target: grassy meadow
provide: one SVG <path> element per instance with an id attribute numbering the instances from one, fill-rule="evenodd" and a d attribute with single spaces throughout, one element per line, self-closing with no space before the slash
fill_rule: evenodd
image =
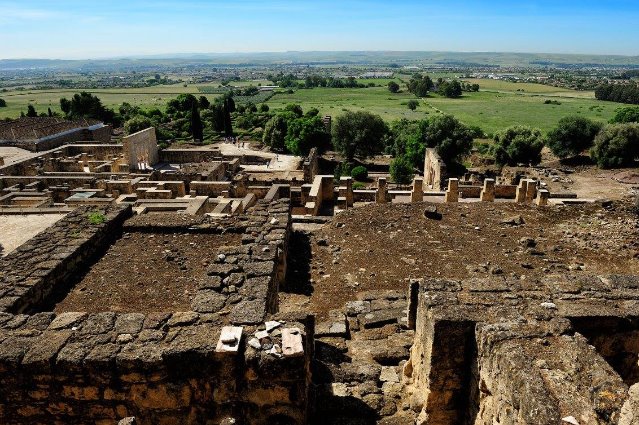
<path id="1" fill-rule="evenodd" d="M 495 80 L 463 80 L 473 83 L 478 83 L 482 89 L 476 93 L 465 93 L 460 99 L 447 99 L 434 94 L 419 100 L 420 106 L 414 111 L 408 110 L 407 102 L 415 97 L 406 91 L 402 83 L 402 92 L 393 94 L 385 88 L 390 79 L 359 80 L 363 84 L 374 83 L 375 87 L 349 89 L 341 88 L 320 88 L 296 90 L 292 93 L 285 92 L 279 93 L 266 102 L 271 109 L 280 109 L 290 103 L 299 103 L 304 110 L 317 107 L 321 114 L 336 117 L 347 111 L 368 111 L 380 115 L 388 121 L 404 118 L 411 119 L 421 119 L 437 113 L 452 114 L 468 125 L 480 126 L 488 135 L 511 125 L 520 124 L 532 126 L 547 132 L 561 118 L 568 115 L 579 115 L 603 122 L 608 121 L 622 104 L 595 100 L 593 92 L 583 92 L 530 83 L 517 83 Z M 168 101 L 181 93 L 190 93 L 196 95 L 206 95 L 211 101 L 217 94 L 204 93 L 210 88 L 217 88 L 219 83 L 182 85 L 181 84 L 132 89 L 92 89 L 87 91 L 98 96 L 107 107 L 116 108 L 124 101 L 147 109 L 155 107 L 163 109 Z M 6 100 L 8 107 L 0 109 L 0 118 L 14 118 L 19 116 L 21 111 L 25 111 L 29 103 L 34 105 L 38 112 L 46 112 L 49 106 L 54 111 L 59 111 L 59 98 L 65 97 L 69 98 L 81 90 L 74 89 L 54 90 L 28 90 L 0 92 L 0 97 Z M 243 86 L 257 83 L 245 81 L 232 84 Z M 560 104 L 544 104 L 547 99 Z"/>

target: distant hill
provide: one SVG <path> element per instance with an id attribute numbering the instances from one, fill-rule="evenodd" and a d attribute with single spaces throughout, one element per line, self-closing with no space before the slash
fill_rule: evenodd
<path id="1" fill-rule="evenodd" d="M 123 70 L 149 67 L 201 65 L 242 66 L 277 65 L 385 65 L 396 64 L 402 66 L 492 66 L 509 67 L 516 66 L 531 67 L 557 66 L 594 67 L 639 67 L 639 56 L 554 54 L 482 52 L 446 52 L 360 51 L 328 52 L 317 51 L 301 52 L 286 52 L 186 54 L 173 54 L 89 60 L 13 59 L 0 60 L 0 71 L 10 71 L 30 69 L 72 70 L 76 71 Z"/>

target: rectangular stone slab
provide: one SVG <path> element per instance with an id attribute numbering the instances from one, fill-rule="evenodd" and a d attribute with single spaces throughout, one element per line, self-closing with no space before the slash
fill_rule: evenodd
<path id="1" fill-rule="evenodd" d="M 301 332 L 298 328 L 286 328 L 282 330 L 282 349 L 284 357 L 297 357 L 303 355 L 304 351 Z"/>
<path id="2" fill-rule="evenodd" d="M 222 331 L 216 347 L 216 352 L 221 353 L 234 353 L 238 352 L 241 338 L 243 330 L 243 327 L 226 326 L 222 328 Z"/>

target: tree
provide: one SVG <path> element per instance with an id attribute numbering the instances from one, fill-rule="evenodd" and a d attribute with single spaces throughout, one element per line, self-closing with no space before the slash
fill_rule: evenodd
<path id="1" fill-rule="evenodd" d="M 400 89 L 400 87 L 398 83 L 394 81 L 392 81 L 388 83 L 388 90 L 392 93 L 398 93 Z"/>
<path id="2" fill-rule="evenodd" d="M 294 113 L 297 117 L 302 117 L 303 113 L 303 111 L 300 105 L 296 104 L 288 104 L 287 106 L 286 104 L 285 111 L 286 111 Z"/>
<path id="3" fill-rule="evenodd" d="M 355 156 L 366 157 L 372 156 L 382 151 L 384 138 L 388 130 L 386 124 L 380 116 L 364 111 L 358 111 L 356 112 L 348 111 L 337 118 L 333 127 L 333 143 L 335 148 L 351 163 Z"/>
<path id="4" fill-rule="evenodd" d="M 27 111 L 26 116 L 29 117 L 37 117 L 37 113 L 33 105 L 29 104 L 27 108 Z"/>
<path id="5" fill-rule="evenodd" d="M 210 101 L 204 96 L 200 96 L 198 100 L 198 105 L 200 109 L 205 109 L 209 108 L 210 104 Z"/>
<path id="6" fill-rule="evenodd" d="M 639 155 L 639 124 L 635 123 L 627 123 L 623 124 L 614 124 L 605 126 L 595 138 L 594 146 L 591 150 L 591 156 L 601 168 L 616 168 L 636 165 L 634 164 Z"/>
<path id="7" fill-rule="evenodd" d="M 414 111 L 419 105 L 419 102 L 416 100 L 409 100 L 407 104 L 407 106 L 409 109 Z"/>
<path id="8" fill-rule="evenodd" d="M 627 107 L 618 110 L 615 115 L 609 122 L 613 124 L 618 123 L 624 123 L 639 122 L 639 107 Z"/>
<path id="9" fill-rule="evenodd" d="M 409 184 L 412 180 L 414 175 L 414 171 L 410 161 L 403 157 L 398 157 L 393 159 L 390 165 L 390 174 L 393 180 L 397 184 Z"/>
<path id="10" fill-rule="evenodd" d="M 328 144 L 329 135 L 325 132 L 325 127 L 321 119 L 316 115 L 311 117 L 303 117 L 294 119 L 288 122 L 285 143 L 287 150 L 292 153 L 299 156 L 306 156 L 314 146 L 321 149 Z"/>
<path id="11" fill-rule="evenodd" d="M 196 104 L 193 104 L 191 114 L 191 130 L 192 136 L 195 142 L 203 142 L 203 126 L 199 110 Z"/>
<path id="12" fill-rule="evenodd" d="M 259 108 L 260 112 L 264 113 L 268 112 L 270 108 L 269 107 L 267 104 L 263 103 L 262 103 Z"/>
<path id="13" fill-rule="evenodd" d="M 223 122 L 225 137 L 232 137 L 233 135 L 232 119 L 230 114 L 235 110 L 235 104 L 232 98 L 227 98 L 224 102 L 223 112 L 224 116 Z"/>
<path id="14" fill-rule="evenodd" d="M 544 146 L 542 135 L 540 130 L 524 126 L 513 126 L 494 136 L 495 144 L 493 150 L 495 157 L 496 163 L 500 165 L 516 165 L 521 163 L 526 164 L 538 164 L 541 160 L 541 152 Z"/>
<path id="15" fill-rule="evenodd" d="M 286 134 L 287 136 L 288 125 L 286 117 L 282 114 L 278 114 L 271 118 L 266 124 L 263 135 L 263 143 L 275 151 L 284 151 L 286 147 L 285 142 Z"/>
<path id="16" fill-rule="evenodd" d="M 114 111 L 103 106 L 100 99 L 96 96 L 94 96 L 87 92 L 82 92 L 78 94 L 75 94 L 70 101 L 64 98 L 60 100 L 61 109 L 65 112 L 66 117 L 70 119 L 86 118 L 90 118 L 103 121 L 109 123 L 119 124 L 119 118 L 116 119 L 116 116 Z"/>
<path id="17" fill-rule="evenodd" d="M 546 143 L 553 153 L 561 159 L 575 156 L 590 148 L 593 145 L 595 137 L 600 130 L 602 125 L 586 118 L 577 116 L 570 116 L 561 119 L 555 128 L 548 133 Z"/>
<path id="18" fill-rule="evenodd" d="M 411 77 L 407 86 L 409 91 L 418 97 L 426 97 L 431 89 L 435 86 L 432 80 L 429 76 L 423 76 L 419 74 L 416 74 Z"/>
<path id="19" fill-rule="evenodd" d="M 445 81 L 441 82 L 438 87 L 438 92 L 439 94 L 448 98 L 457 98 L 462 96 L 462 87 L 459 81 L 454 80 L 449 82 Z"/>
<path id="20" fill-rule="evenodd" d="M 469 154 L 472 148 L 473 137 L 470 129 L 451 115 L 440 115 L 431 118 L 425 131 L 425 136 L 427 143 L 427 147 L 435 148 L 442 160 L 449 165 L 460 160 L 464 156 Z"/>
<path id="21" fill-rule="evenodd" d="M 127 135 L 133 134 L 146 129 L 153 126 L 153 125 L 150 119 L 142 115 L 138 115 L 126 121 L 124 125 L 124 130 Z"/>
<path id="22" fill-rule="evenodd" d="M 7 107 L 6 101 L 4 99 L 0 99 L 0 107 Z"/>
<path id="23" fill-rule="evenodd" d="M 47 110 L 48 116 L 49 117 L 53 117 L 53 113 L 50 107 L 48 107 L 48 112 Z"/>
<path id="24" fill-rule="evenodd" d="M 61 98 L 60 101 L 60 106 L 62 111 L 65 115 L 69 115 L 69 114 L 71 110 L 71 101 L 65 98 Z"/>

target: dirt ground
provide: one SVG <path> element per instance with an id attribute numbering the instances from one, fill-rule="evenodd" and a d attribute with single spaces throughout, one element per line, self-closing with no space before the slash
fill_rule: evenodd
<path id="1" fill-rule="evenodd" d="M 290 293 L 281 294 L 281 310 L 306 309 L 324 318 L 329 310 L 341 306 L 361 291 L 375 289 L 406 289 L 410 278 L 433 277 L 461 279 L 470 277 L 507 276 L 528 279 L 548 274 L 580 273 L 597 274 L 616 273 L 639 274 L 639 217 L 631 212 L 632 202 L 627 200 L 606 209 L 597 204 L 568 206 L 535 207 L 509 203 L 437 204 L 441 220 L 425 218 L 423 214 L 427 204 L 371 205 L 349 210 L 334 217 L 333 221 L 314 231 L 302 230 L 295 232 L 291 240 L 289 271 Z M 503 220 L 520 217 L 526 222 L 520 225 L 502 224 Z"/>
<path id="2" fill-rule="evenodd" d="M 5 256 L 30 239 L 56 222 L 63 218 L 66 214 L 30 214 L 28 215 L 0 215 L 0 252 L 0 256 Z"/>
<path id="3" fill-rule="evenodd" d="M 215 235 L 191 234 L 174 234 L 170 235 L 133 233 L 126 234 L 112 245 L 103 257 L 93 265 L 62 301 L 55 306 L 54 312 L 84 311 L 89 312 L 113 311 L 118 312 L 142 312 L 189 311 L 191 300 L 197 289 L 197 280 L 205 275 L 207 266 L 220 246 L 232 246 L 241 244 L 240 235 L 235 234 Z"/>

